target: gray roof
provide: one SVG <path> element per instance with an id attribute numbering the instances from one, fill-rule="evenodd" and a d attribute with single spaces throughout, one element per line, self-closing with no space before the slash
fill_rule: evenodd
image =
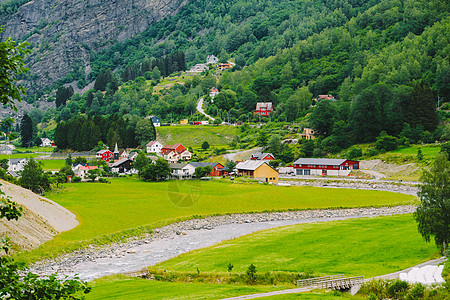
<path id="1" fill-rule="evenodd" d="M 110 166 L 112 167 L 117 167 L 126 162 L 127 161 L 132 161 L 132 160 L 126 157 L 127 158 L 123 158 L 115 162 Z"/>
<path id="2" fill-rule="evenodd" d="M 298 160 L 294 162 L 294 165 L 324 165 L 333 166 L 340 165 L 346 161 L 346 159 L 336 159 L 318 158 L 299 158 Z"/>
<path id="3" fill-rule="evenodd" d="M 180 169 L 184 168 L 187 164 L 188 163 L 170 163 L 170 168 L 173 169 Z"/>
<path id="4" fill-rule="evenodd" d="M 17 172 L 10 170 L 12 171 L 7 171 L 7 173 L 14 177 L 17 177 L 15 178 L 19 177 L 19 174 Z"/>
<path id="5" fill-rule="evenodd" d="M 218 163 L 202 162 L 190 162 L 189 164 L 195 168 L 199 167 L 200 165 L 200 167 L 211 166 L 213 169 Z"/>
<path id="6" fill-rule="evenodd" d="M 25 158 L 17 158 L 13 159 L 9 159 L 10 164 L 17 164 L 23 161 L 24 160 L 28 160 Z"/>
<path id="7" fill-rule="evenodd" d="M 253 171 L 259 168 L 261 165 L 266 164 L 267 164 L 265 161 L 261 160 L 246 160 L 248 161 L 241 162 L 236 165 L 236 169 L 241 170 L 249 170 Z"/>

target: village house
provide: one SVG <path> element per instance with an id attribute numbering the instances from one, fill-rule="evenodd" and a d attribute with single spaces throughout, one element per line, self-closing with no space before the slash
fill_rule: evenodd
<path id="1" fill-rule="evenodd" d="M 219 62 L 219 60 L 216 56 L 212 55 L 208 55 L 206 60 L 206 64 L 215 64 Z"/>
<path id="2" fill-rule="evenodd" d="M 161 150 L 163 147 L 161 143 L 157 141 L 150 141 L 146 146 L 147 149 L 146 150 L 147 153 L 152 153 L 161 154 Z"/>
<path id="3" fill-rule="evenodd" d="M 132 160 L 127 157 L 123 158 L 122 158 L 116 161 L 109 166 L 112 173 L 125 174 L 130 174 L 135 173 L 134 170 L 133 168 L 132 170 Z"/>
<path id="4" fill-rule="evenodd" d="M 191 178 L 195 170 L 196 169 L 186 163 L 171 163 L 170 165 L 171 171 L 172 169 L 171 177 L 177 179 L 187 179 Z"/>
<path id="5" fill-rule="evenodd" d="M 96 158 L 99 159 L 103 160 L 107 162 L 108 162 L 113 159 L 113 155 L 115 154 L 109 150 L 101 150 L 96 153 Z"/>
<path id="6" fill-rule="evenodd" d="M 210 176 L 220 176 L 222 175 L 221 171 L 224 167 L 222 164 L 218 163 L 200 162 L 191 162 L 187 165 L 193 166 L 194 170 L 198 167 L 203 167 L 210 166 L 212 169 L 211 173 L 210 171 Z"/>
<path id="7" fill-rule="evenodd" d="M 161 125 L 161 119 L 159 117 L 153 116 L 147 116 L 146 119 L 150 119 L 155 127 L 160 127 Z"/>
<path id="8" fill-rule="evenodd" d="M 181 161 L 186 160 L 190 160 L 192 157 L 192 153 L 187 150 L 182 144 L 176 143 L 178 144 L 164 146 L 161 150 L 161 154 L 162 154 L 164 159 L 170 163 L 175 163 L 181 160 Z"/>
<path id="9" fill-rule="evenodd" d="M 265 153 L 257 152 L 253 154 L 252 153 L 251 160 L 275 160 L 275 158 L 273 154 L 271 153 Z"/>
<path id="10" fill-rule="evenodd" d="M 217 66 L 217 67 L 219 71 L 222 71 L 226 69 L 232 69 L 234 65 L 231 63 L 222 63 Z"/>
<path id="11" fill-rule="evenodd" d="M 318 95 L 318 97 L 313 99 L 315 102 L 318 102 L 322 100 L 327 100 L 336 101 L 336 99 L 331 95 Z"/>
<path id="12" fill-rule="evenodd" d="M 6 144 L 0 144 L 0 154 L 2 154 L 11 155 L 13 151 L 16 148 L 12 145 Z"/>
<path id="13" fill-rule="evenodd" d="M 91 170 L 98 169 L 98 166 L 89 166 L 88 164 L 82 165 L 84 164 L 77 164 L 72 169 L 76 177 L 80 177 L 82 180 L 86 179 L 86 176 L 89 175 L 89 171 Z"/>
<path id="14" fill-rule="evenodd" d="M 248 176 L 260 181 L 269 183 L 278 184 L 278 172 L 269 165 L 266 161 L 260 160 L 249 160 L 247 161 L 241 162 L 236 165 L 237 172 L 242 176 Z"/>
<path id="15" fill-rule="evenodd" d="M 27 158 L 18 158 L 16 159 L 9 159 L 8 162 L 8 171 L 17 172 L 15 173 L 23 171 L 24 167 L 28 160 Z"/>
<path id="16" fill-rule="evenodd" d="M 52 146 L 52 141 L 50 139 L 46 138 L 41 138 L 41 146 L 44 147 L 48 147 Z"/>
<path id="17" fill-rule="evenodd" d="M 209 95 L 212 100 L 214 99 L 214 97 L 220 93 L 218 89 L 215 87 L 213 87 L 210 92 Z"/>
<path id="18" fill-rule="evenodd" d="M 310 140 L 315 139 L 315 137 L 314 130 L 310 128 L 304 128 L 304 132 L 299 134 L 299 138 L 301 139 L 305 139 Z"/>
<path id="19" fill-rule="evenodd" d="M 189 123 L 188 119 L 184 119 L 180 120 L 180 125 L 188 125 Z"/>
<path id="20" fill-rule="evenodd" d="M 273 112 L 273 107 L 272 102 L 259 102 L 256 104 L 256 108 L 253 114 L 253 115 L 268 116 L 269 116 L 269 114 Z"/>
<path id="21" fill-rule="evenodd" d="M 345 159 L 337 159 L 315 158 L 301 158 L 294 162 L 295 175 L 320 176 L 325 176 L 329 175 L 336 176 L 348 176 L 351 170 L 355 170 L 359 169 L 359 162 Z"/>
<path id="22" fill-rule="evenodd" d="M 197 64 L 193 66 L 192 66 L 189 71 L 186 72 L 191 73 L 201 73 L 201 72 L 209 70 L 208 66 L 206 65 L 208 64 Z"/>

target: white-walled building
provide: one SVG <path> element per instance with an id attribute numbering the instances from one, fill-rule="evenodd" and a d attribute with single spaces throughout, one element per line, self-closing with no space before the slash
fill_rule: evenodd
<path id="1" fill-rule="evenodd" d="M 156 141 L 151 141 L 146 145 L 147 149 L 147 153 L 152 153 L 161 154 L 161 150 L 163 146 L 160 142 Z"/>

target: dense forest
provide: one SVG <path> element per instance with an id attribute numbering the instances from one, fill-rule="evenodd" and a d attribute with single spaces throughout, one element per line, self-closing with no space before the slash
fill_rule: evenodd
<path id="1" fill-rule="evenodd" d="M 81 113 L 91 118 L 100 115 L 120 114 L 125 119 L 141 118 L 149 114 L 157 115 L 165 121 L 192 118 L 198 98 L 206 95 L 211 87 L 217 86 L 221 92 L 213 101 L 206 96 L 206 111 L 213 116 L 232 121 L 258 120 L 252 115 L 256 102 L 269 101 L 274 103 L 275 111 L 267 121 L 294 122 L 313 127 L 320 135 L 316 148 L 334 152 L 356 143 L 375 141 L 381 133 L 400 138 L 410 132 L 421 132 L 422 136 L 414 141 L 439 139 L 445 130 L 446 110 L 436 111 L 438 99 L 443 99 L 440 104 L 450 100 L 450 18 L 448 1 L 395 0 L 375 1 L 344 0 L 328 1 L 278 1 L 256 0 L 214 1 L 192 0 L 175 15 L 154 24 L 139 36 L 92 55 L 92 72 L 78 82 L 96 81 L 93 89 L 83 95 L 75 94 L 66 99 L 58 101 L 58 108 L 44 113 L 34 109 L 28 114 L 36 122 L 67 121 Z M 222 61 L 233 61 L 237 65 L 231 70 L 218 73 L 213 68 L 199 76 L 186 76 L 177 72 L 196 63 L 203 62 L 208 54 L 214 54 Z M 174 72 L 182 77 L 182 84 L 174 84 L 167 88 L 156 90 L 156 86 L 162 78 Z M 334 100 L 312 101 L 318 94 L 333 94 Z M 60 91 L 61 95 L 68 95 L 71 91 Z"/>

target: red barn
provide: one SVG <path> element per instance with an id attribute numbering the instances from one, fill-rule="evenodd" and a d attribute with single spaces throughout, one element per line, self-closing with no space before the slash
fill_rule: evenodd
<path id="1" fill-rule="evenodd" d="M 269 114 L 273 112 L 273 107 L 272 102 L 258 102 L 256 106 L 256 109 L 253 114 L 255 115 L 268 116 L 269 116 Z"/>
<path id="2" fill-rule="evenodd" d="M 210 171 L 210 176 L 221 176 L 222 174 L 222 172 L 221 172 L 224 167 L 222 164 L 218 163 L 199 162 L 191 162 L 188 164 L 195 168 L 200 167 L 210 166 L 212 169 L 211 173 Z"/>
<path id="3" fill-rule="evenodd" d="M 109 162 L 111 158 L 112 160 L 113 154 L 114 153 L 109 150 L 101 150 L 96 153 L 96 158 L 99 159 L 103 160 L 107 162 Z"/>
<path id="4" fill-rule="evenodd" d="M 359 162 L 345 159 L 334 159 L 312 158 L 301 158 L 293 163 L 296 174 L 297 175 L 326 176 L 328 175 L 337 176 L 347 176 L 353 170 L 359 169 Z"/>

